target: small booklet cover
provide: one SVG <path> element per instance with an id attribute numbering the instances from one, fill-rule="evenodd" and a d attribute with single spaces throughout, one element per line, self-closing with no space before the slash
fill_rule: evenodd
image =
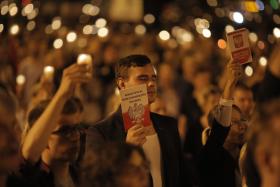
<path id="1" fill-rule="evenodd" d="M 243 28 L 229 33 L 227 35 L 227 40 L 231 54 L 233 59 L 241 64 L 245 64 L 251 62 L 252 62 L 252 57 L 249 42 L 248 33 L 249 33 L 247 29 Z"/>
<path id="2" fill-rule="evenodd" d="M 151 124 L 150 121 L 150 117 L 149 106 L 148 101 L 147 88 L 145 84 L 129 88 L 122 90 L 120 90 L 121 100 L 121 106 L 124 124 L 125 129 L 126 131 L 134 125 L 137 124 L 141 124 L 145 126 L 149 126 Z"/>

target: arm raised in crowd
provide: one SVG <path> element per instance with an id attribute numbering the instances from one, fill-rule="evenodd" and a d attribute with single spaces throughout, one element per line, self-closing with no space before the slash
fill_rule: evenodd
<path id="1" fill-rule="evenodd" d="M 22 148 L 22 152 L 23 158 L 33 163 L 37 162 L 39 159 L 43 150 L 46 148 L 48 141 L 49 137 L 54 129 L 56 128 L 59 117 L 63 109 L 65 102 L 73 95 L 75 88 L 77 84 L 90 81 L 87 75 L 88 69 L 87 71 L 86 65 L 73 64 L 64 70 L 62 80 L 60 86 L 58 90 L 47 107 L 39 118 L 34 124 L 26 136 L 23 142 Z"/>
<path id="2" fill-rule="evenodd" d="M 220 107 L 220 112 L 214 117 L 224 126 L 230 126 L 232 109 L 233 99 L 233 92 L 235 88 L 235 86 L 241 75 L 241 66 L 238 62 L 230 61 L 228 65 L 227 66 L 227 79 L 226 83 L 222 96 L 219 103 Z"/>

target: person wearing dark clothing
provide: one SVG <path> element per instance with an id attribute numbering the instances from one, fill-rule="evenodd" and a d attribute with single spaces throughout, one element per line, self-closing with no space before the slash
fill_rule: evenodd
<path id="1" fill-rule="evenodd" d="M 256 94 L 257 106 L 257 116 L 255 120 L 257 124 L 251 124 L 255 126 L 253 126 L 250 133 L 249 132 L 248 145 L 245 154 L 244 163 L 243 163 L 245 179 L 248 187 L 256 187 L 265 186 L 267 179 L 265 176 L 261 176 L 261 172 L 257 165 L 256 160 L 255 152 L 257 148 L 257 140 L 262 132 L 263 131 L 274 131 L 273 133 L 269 132 L 271 135 L 276 132 L 272 127 L 274 126 L 269 123 L 272 118 L 279 116 L 279 108 L 276 103 L 279 103 L 280 95 L 280 65 L 279 61 L 280 55 L 280 45 L 278 44 L 274 49 L 270 57 L 269 62 L 269 66 L 266 71 L 263 81 L 259 83 L 258 89 Z M 269 182 L 273 183 L 274 178 L 267 178 Z M 266 157 L 269 159 L 271 157 Z M 266 173 L 270 175 L 267 171 Z M 272 184 L 268 186 L 273 186 Z M 268 163 L 268 160 L 265 161 Z"/>
<path id="2" fill-rule="evenodd" d="M 230 127 L 224 127 L 215 120 L 214 120 L 210 135 L 205 146 L 203 148 L 201 152 L 201 157 L 199 161 L 199 169 L 201 186 L 206 187 L 214 186 L 221 187 L 225 186 L 230 187 L 236 187 L 236 181 L 235 172 L 238 171 L 238 160 L 234 159 L 230 153 L 223 147 L 225 140 L 229 132 Z"/>
<path id="3" fill-rule="evenodd" d="M 238 164 L 239 155 L 240 149 L 244 142 L 244 135 L 247 128 L 247 124 L 243 122 L 243 116 L 241 110 L 235 105 L 233 105 L 233 91 L 237 81 L 241 74 L 241 68 L 240 64 L 234 62 L 228 63 L 228 79 L 221 99 L 219 105 L 214 108 L 209 114 L 209 125 L 211 128 L 210 134 L 205 145 L 203 147 L 199 157 L 199 166 L 198 166 L 200 181 L 202 187 L 208 187 L 212 186 L 219 187 L 234 187 L 241 186 L 241 179 Z"/>
<path id="4" fill-rule="evenodd" d="M 46 164 L 41 160 L 34 164 L 30 163 L 27 161 L 23 161 L 18 172 L 13 174 L 8 177 L 7 183 L 7 187 L 55 187 L 54 178 L 54 174 L 50 169 L 48 165 Z M 73 165 L 70 165 L 69 169 L 71 177 L 76 185 L 77 184 L 79 183 L 78 171 L 77 167 L 76 169 Z"/>
<path id="5" fill-rule="evenodd" d="M 176 124 L 177 124 L 176 120 L 170 117 L 160 115 L 155 113 L 151 113 L 151 118 L 153 122 L 155 130 L 158 135 L 160 144 L 163 169 L 162 167 L 163 182 L 164 186 L 181 186 L 180 182 L 181 178 L 182 170 L 181 171 L 182 164 L 179 139 Z M 117 112 L 112 115 L 89 129 L 87 135 L 87 149 L 96 149 L 100 146 L 107 142 L 125 142 L 127 134 L 124 129 L 122 115 L 120 107 Z"/>
<path id="6" fill-rule="evenodd" d="M 89 128 L 87 135 L 87 140 L 86 153 L 91 150 L 101 146 L 105 142 L 126 142 L 141 146 L 151 163 L 151 167 L 150 172 L 152 181 L 151 184 L 155 187 L 179 187 L 183 186 L 182 155 L 179 135 L 177 127 L 177 121 L 170 117 L 164 116 L 150 112 L 151 124 L 148 128 L 143 126 L 142 124 L 136 124 L 125 132 L 121 110 L 119 107 L 118 111 L 95 125 Z M 124 58 L 119 61 L 116 66 L 116 79 L 119 89 L 123 89 L 142 84 L 146 84 L 149 104 L 155 101 L 156 97 L 156 72 L 149 58 L 144 55 L 131 55 Z"/>
<path id="7" fill-rule="evenodd" d="M 30 187 L 34 186 L 63 187 L 71 187 L 78 186 L 78 171 L 74 172 L 73 168 L 76 168 L 75 162 L 77 161 L 81 146 L 82 134 L 79 125 L 81 121 L 81 116 L 83 109 L 81 102 L 78 98 L 73 97 L 73 91 L 77 84 L 88 82 L 90 79 L 86 74 L 90 72 L 84 64 L 73 64 L 64 70 L 62 80 L 59 89 L 51 100 L 42 101 L 28 113 L 28 123 L 25 128 L 25 132 L 21 149 L 22 161 L 20 171 L 11 176 L 9 180 L 9 186 L 26 186 Z"/>

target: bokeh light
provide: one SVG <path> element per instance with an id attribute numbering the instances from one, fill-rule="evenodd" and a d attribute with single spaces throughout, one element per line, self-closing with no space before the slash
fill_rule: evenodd
<path id="1" fill-rule="evenodd" d="M 267 66 L 267 61 L 266 57 L 262 56 L 261 58 L 260 56 L 259 63 L 262 67 L 263 66 Z"/>
<path id="2" fill-rule="evenodd" d="M 218 4 L 217 0 L 207 0 L 207 4 L 212 7 L 216 7 Z"/>
<path id="3" fill-rule="evenodd" d="M 273 33 L 276 38 L 280 38 L 280 29 L 276 27 L 276 28 L 273 29 Z"/>
<path id="4" fill-rule="evenodd" d="M 252 67 L 248 65 L 245 67 L 245 72 L 246 76 L 250 77 L 253 76 L 254 71 Z"/>
<path id="5" fill-rule="evenodd" d="M 4 5 L 3 7 L 2 5 L 1 11 L 1 15 L 6 15 L 9 11 L 9 6 L 8 5 Z"/>
<path id="6" fill-rule="evenodd" d="M 29 4 L 27 5 L 23 8 L 23 10 L 25 15 L 27 15 L 31 13 L 32 13 L 33 9 L 34 9 L 34 5 L 33 4 Z"/>
<path id="7" fill-rule="evenodd" d="M 235 30 L 233 26 L 229 25 L 226 25 L 225 30 L 226 33 L 229 33 L 234 31 Z"/>
<path id="8" fill-rule="evenodd" d="M 217 43 L 218 47 L 221 49 L 226 49 L 227 45 L 226 41 L 223 39 L 219 39 Z"/>
<path id="9" fill-rule="evenodd" d="M 144 22 L 148 24 L 151 24 L 155 22 L 155 16 L 152 14 L 146 14 L 144 17 Z"/>
<path id="10" fill-rule="evenodd" d="M 53 20 L 51 25 L 53 30 L 57 30 L 61 27 L 62 23 L 61 18 L 59 17 L 55 17 Z"/>
<path id="11" fill-rule="evenodd" d="M 93 30 L 93 26 L 91 25 L 85 25 L 83 28 L 83 33 L 86 35 L 92 34 Z"/>
<path id="12" fill-rule="evenodd" d="M 70 43 L 75 41 L 77 38 L 77 34 L 74 32 L 72 31 L 68 33 L 66 37 L 67 42 L 71 42 Z"/>
<path id="13" fill-rule="evenodd" d="M 210 38 L 211 36 L 211 31 L 208 29 L 203 29 L 202 34 L 205 38 Z"/>
<path id="14" fill-rule="evenodd" d="M 20 74 L 16 77 L 16 83 L 19 85 L 23 85 L 26 81 L 26 79 L 24 75 Z"/>
<path id="15" fill-rule="evenodd" d="M 53 30 L 51 25 L 47 25 L 45 28 L 45 32 L 46 34 L 50 34 L 54 31 Z"/>
<path id="16" fill-rule="evenodd" d="M 95 6 L 91 4 L 85 4 L 82 9 L 82 12 L 87 15 L 94 16 L 98 15 L 100 11 L 99 7 Z"/>
<path id="17" fill-rule="evenodd" d="M 18 12 L 18 7 L 14 4 L 11 5 L 15 5 L 10 7 L 9 8 L 9 13 L 11 17 L 12 15 L 12 17 L 16 15 Z"/>
<path id="18" fill-rule="evenodd" d="M 35 29 L 36 25 L 35 21 L 29 21 L 26 26 L 26 29 L 29 31 L 31 31 Z"/>
<path id="19" fill-rule="evenodd" d="M 146 32 L 146 27 L 144 25 L 140 24 L 141 25 L 137 25 L 135 28 L 135 33 L 138 35 L 144 35 Z"/>
<path id="20" fill-rule="evenodd" d="M 159 32 L 159 38 L 164 41 L 168 41 L 166 40 L 170 39 L 170 35 L 168 31 L 164 30 L 163 30 Z"/>
<path id="21" fill-rule="evenodd" d="M 0 33 L 2 33 L 4 29 L 4 25 L 2 24 L 0 24 Z"/>
<path id="22" fill-rule="evenodd" d="M 242 24 L 244 20 L 244 19 L 243 15 L 239 12 L 234 12 L 232 16 L 233 21 L 235 21 L 237 23 Z"/>
<path id="23" fill-rule="evenodd" d="M 106 26 L 107 22 L 104 18 L 100 18 L 96 20 L 95 24 L 97 28 L 101 28 Z"/>
<path id="24" fill-rule="evenodd" d="M 10 30 L 10 34 L 15 35 L 19 33 L 20 29 L 19 25 L 15 24 L 11 26 Z"/>
<path id="25" fill-rule="evenodd" d="M 53 46 L 55 49 L 60 49 L 63 45 L 63 40 L 59 38 L 55 40 L 54 39 Z"/>
<path id="26" fill-rule="evenodd" d="M 254 43 L 258 41 L 258 37 L 256 33 L 252 32 L 250 33 L 249 34 L 249 40 Z"/>
<path id="27" fill-rule="evenodd" d="M 109 32 L 108 28 L 104 27 L 104 28 L 99 29 L 97 33 L 98 36 L 102 38 L 106 37 L 109 33 Z"/>

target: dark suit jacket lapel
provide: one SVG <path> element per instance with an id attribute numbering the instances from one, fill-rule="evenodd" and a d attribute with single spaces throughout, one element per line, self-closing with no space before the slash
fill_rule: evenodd
<path id="1" fill-rule="evenodd" d="M 119 107 L 117 111 L 113 114 L 113 118 L 114 132 L 112 132 L 116 135 L 114 137 L 118 139 L 116 140 L 120 140 L 125 141 L 126 137 L 126 134 L 128 133 L 125 132 L 123 119 L 121 109 L 121 107 Z"/>

